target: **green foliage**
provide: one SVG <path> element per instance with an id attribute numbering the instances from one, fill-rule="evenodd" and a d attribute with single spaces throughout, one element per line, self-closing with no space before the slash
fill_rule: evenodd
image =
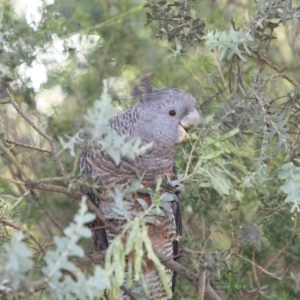
<path id="1" fill-rule="evenodd" d="M 105 289 L 110 288 L 110 280 L 107 272 L 99 267 L 95 267 L 93 275 L 88 278 L 82 272 L 76 272 L 76 280 L 70 276 L 64 276 L 62 271 L 71 273 L 76 270 L 76 265 L 69 259 L 76 257 L 84 257 L 84 250 L 78 245 L 79 238 L 91 238 L 91 231 L 83 225 L 90 222 L 95 218 L 93 214 L 87 212 L 87 207 L 83 201 L 77 214 L 74 218 L 74 222 L 69 225 L 64 231 L 65 237 L 54 237 L 54 241 L 56 249 L 47 252 L 44 258 L 46 265 L 42 268 L 42 272 L 45 277 L 45 281 L 53 291 L 58 299 L 93 299 L 102 295 Z"/>
<path id="2" fill-rule="evenodd" d="M 59 299 L 91 299 L 102 296 L 105 290 L 113 288 L 117 296 L 119 294 L 118 290 L 123 284 L 127 277 L 129 287 L 134 283 L 136 287 L 141 286 L 137 283 L 141 281 L 146 293 L 148 289 L 142 276 L 143 261 L 145 253 L 148 259 L 153 262 L 170 297 L 172 293 L 168 286 L 168 282 L 164 268 L 154 253 L 152 248 L 151 241 L 148 236 L 147 229 L 143 217 L 134 218 L 126 224 L 121 233 L 112 243 L 107 252 L 104 267 L 95 266 L 92 275 L 88 276 L 81 272 L 75 264 L 74 258 L 82 258 L 85 254 L 83 250 L 78 244 L 79 240 L 83 238 L 91 238 L 91 232 L 85 225 L 93 220 L 95 216 L 87 211 L 87 207 L 84 201 L 81 201 L 79 212 L 75 215 L 74 220 L 64 231 L 64 237 L 57 236 L 53 237 L 55 249 L 46 252 L 43 259 L 45 265 L 38 274 L 33 272 L 33 253 L 23 241 L 24 235 L 20 232 L 13 234 L 9 243 L 4 244 L 3 250 L 0 254 L 0 291 L 10 296 L 19 294 L 22 286 L 26 285 L 26 292 L 31 292 L 40 286 L 46 286 L 50 294 L 54 294 Z M 128 261 L 127 256 L 132 253 L 134 254 L 131 260 Z M 32 281 L 33 277 L 38 277 L 40 281 L 36 282 Z M 134 292 L 142 293 L 144 291 L 138 290 Z M 120 194 L 116 194 L 116 198 L 120 198 Z M 123 242 L 126 235 L 126 243 Z"/>
<path id="3" fill-rule="evenodd" d="M 81 272 L 76 271 L 76 278 L 63 274 L 66 272 L 72 273 L 77 269 L 71 258 L 84 256 L 84 252 L 82 248 L 77 245 L 80 238 L 91 238 L 91 231 L 84 225 L 94 219 L 94 215 L 87 212 L 87 207 L 82 200 L 78 213 L 74 218 L 74 222 L 69 225 L 64 231 L 65 237 L 54 237 L 55 250 L 47 251 L 44 257 L 45 266 L 41 270 L 39 282 L 32 282 L 33 272 L 33 254 L 26 244 L 23 242 L 24 236 L 21 232 L 17 232 L 11 236 L 10 243 L 4 244 L 4 250 L 0 255 L 0 265 L 2 270 L 0 274 L 1 287 L 0 290 L 6 294 L 10 295 L 12 294 L 17 296 L 21 285 L 25 285 L 28 291 L 32 292 L 35 287 L 47 284 L 50 290 L 56 295 L 57 299 L 93 299 L 100 296 L 104 290 L 110 287 L 110 280 L 108 276 L 108 272 L 97 266 L 95 268 L 92 276 L 87 277 Z M 30 277 L 26 272 L 30 272 Z"/>
<path id="4" fill-rule="evenodd" d="M 204 39 L 206 40 L 205 44 L 208 50 L 213 50 L 211 49 L 217 48 L 220 53 L 219 59 L 222 60 L 226 55 L 228 60 L 232 58 L 235 54 L 240 58 L 245 61 L 245 60 L 240 49 L 240 45 L 250 55 L 250 51 L 247 44 L 254 41 L 249 32 L 239 32 L 231 28 L 229 34 L 226 34 L 226 32 L 218 32 L 220 31 L 212 32 L 208 32 Z"/>
<path id="5" fill-rule="evenodd" d="M 156 37 L 161 38 L 161 39 L 165 36 L 167 37 L 169 42 L 175 39 L 176 44 L 189 45 L 196 44 L 202 41 L 204 33 L 205 24 L 203 20 L 194 17 L 194 10 L 191 1 L 185 2 L 175 1 L 172 3 L 168 3 L 168 1 L 159 1 L 147 0 L 147 3 L 143 6 L 150 9 L 152 13 L 146 12 L 146 25 L 148 25 L 152 22 L 157 22 L 158 31 Z"/>
<path id="6" fill-rule="evenodd" d="M 290 162 L 281 166 L 281 171 L 278 175 L 280 179 L 284 179 L 285 180 L 285 184 L 281 186 L 280 185 L 280 189 L 287 195 L 285 202 L 290 203 L 292 204 L 291 211 L 293 213 L 296 209 L 299 213 L 300 207 L 300 167 L 294 166 L 293 162 Z"/>
<path id="7" fill-rule="evenodd" d="M 29 259 L 33 256 L 31 252 L 28 248 L 27 245 L 22 242 L 24 236 L 21 232 L 16 232 L 12 237 L 9 244 L 4 244 L 3 249 L 4 250 L 0 255 L 0 260 L 2 269 L 0 273 L 0 283 L 1 281 L 0 291 L 7 293 L 11 293 L 16 294 L 21 284 L 30 285 L 30 278 L 24 274 L 33 268 L 33 262 Z"/>
<path id="8" fill-rule="evenodd" d="M 153 222 L 152 216 L 162 212 L 161 207 L 167 209 L 169 200 L 177 201 L 172 192 L 158 197 L 157 191 L 151 192 L 152 205 L 139 198 L 143 211 L 128 213 L 128 207 L 132 208 L 129 194 L 141 191 L 138 180 L 132 183 L 131 189 L 112 188 L 108 196 L 111 204 L 107 215 L 127 224 L 108 250 L 104 265 L 87 270 L 78 267 L 74 260 L 83 259 L 92 249 L 90 233 L 83 225 L 91 219 L 83 203 L 78 214 L 72 196 L 54 192 L 51 187 L 76 187 L 78 158 L 84 143 L 83 133 L 88 129 L 88 134 L 106 150 L 117 164 L 122 156 L 132 158 L 143 153 L 139 141 L 128 143 L 109 130 L 107 123 L 110 118 L 133 105 L 129 90 L 138 76 L 150 71 L 154 73 L 154 87 L 176 87 L 189 92 L 198 99 L 203 121 L 200 127 L 190 130 L 191 140 L 176 156 L 176 162 L 183 175 L 175 180 L 167 179 L 174 190 L 181 190 L 184 229 L 183 245 L 192 251 L 183 253 L 181 263 L 197 276 L 205 269 L 209 271 L 211 285 L 228 299 L 300 299 L 299 238 L 299 119 L 300 115 L 299 70 L 299 27 L 300 7 L 296 1 L 273 0 L 245 1 L 144 1 L 71 1 L 59 0 L 41 7 L 41 21 L 30 25 L 24 15 L 17 15 L 11 1 L 1 2 L 0 54 L 1 58 L 0 71 L 0 184 L 1 188 L 0 211 L 0 234 L 0 296 L 56 299 L 91 299 L 102 294 L 107 287 L 117 297 L 125 277 L 134 284 L 142 282 L 143 253 L 155 264 L 165 284 L 164 269 L 152 251 L 145 224 Z M 41 151 L 50 145 L 19 116 L 9 102 L 7 86 L 25 115 L 52 138 L 60 160 L 69 176 L 63 180 L 51 153 Z M 197 292 L 178 275 L 175 299 L 195 299 Z M 26 72 L 36 65 L 42 65 L 37 77 L 43 78 L 42 69 L 46 70 L 45 83 L 40 87 Z M 134 251 L 135 258 L 127 265 L 130 276 L 125 275 L 126 255 Z M 12 233 L 19 226 L 24 235 Z M 62 95 L 53 93 L 58 85 Z M 57 104 L 52 100 L 60 97 L 62 101 Z M 42 252 L 32 237 L 41 244 Z M 35 145 L 39 150 L 24 147 Z M 31 186 L 39 187 L 32 194 Z M 17 225 L 14 230 L 7 223 Z M 48 104 L 50 109 L 40 109 Z M 8 142 L 20 142 L 23 146 Z M 127 243 L 121 238 L 127 235 Z"/>
<path id="9" fill-rule="evenodd" d="M 146 294 L 149 294 L 148 288 L 142 274 L 142 269 L 145 256 L 145 252 L 148 259 L 153 262 L 165 288 L 170 297 L 172 293 L 168 285 L 168 280 L 163 266 L 153 251 L 151 241 L 149 237 L 146 225 L 143 218 L 138 218 L 138 217 L 127 223 L 123 229 L 121 234 L 114 239 L 107 251 L 105 262 L 105 266 L 108 271 L 114 265 L 114 275 L 111 280 L 112 282 L 112 286 L 117 287 L 122 285 L 126 282 L 125 286 L 131 287 L 133 284 L 133 291 L 138 295 L 142 294 L 141 286 L 145 290 Z M 126 244 L 124 244 L 122 240 L 126 234 Z M 124 272 L 127 266 L 127 274 Z M 130 259 L 128 259 L 128 255 L 130 255 Z"/>

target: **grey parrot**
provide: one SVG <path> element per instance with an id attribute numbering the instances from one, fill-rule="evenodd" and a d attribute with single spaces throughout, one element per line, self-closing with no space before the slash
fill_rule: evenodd
<path id="1" fill-rule="evenodd" d="M 112 118 L 109 123 L 110 127 L 129 142 L 139 138 L 143 145 L 151 144 L 144 154 L 132 159 L 123 156 L 118 166 L 106 152 L 102 151 L 98 143 L 90 142 L 82 153 L 80 159 L 80 166 L 81 174 L 86 175 L 99 176 L 103 185 L 123 185 L 140 175 L 142 176 L 142 183 L 145 188 L 155 189 L 158 177 L 167 176 L 173 179 L 176 175 L 177 169 L 174 162 L 174 155 L 179 145 L 189 139 L 188 129 L 193 125 L 199 124 L 200 116 L 196 108 L 196 99 L 179 89 L 169 88 L 155 89 L 151 85 L 149 76 L 145 76 L 141 81 L 140 85 L 134 88 L 132 94 L 137 100 L 133 106 L 124 112 Z M 180 238 L 182 233 L 180 202 L 175 200 L 169 202 L 170 209 L 162 216 L 155 217 L 160 226 L 147 222 L 148 232 L 154 250 L 169 258 L 178 259 L 182 250 Z M 158 299 L 163 300 L 170 299 L 166 294 L 154 265 L 143 270 L 144 279 L 150 292 L 150 296 L 140 295 L 135 295 L 137 299 Z M 108 228 L 104 228 L 103 223 L 97 219 L 90 226 L 99 229 L 93 230 L 94 249 L 98 251 L 107 249 L 114 237 L 114 233 L 110 232 Z M 105 200 L 100 200 L 97 195 L 82 188 L 82 190 L 95 204 L 103 212 L 105 205 Z M 170 269 L 165 269 L 169 282 L 169 286 L 174 291 L 176 275 Z M 143 198 L 149 203 L 148 195 L 140 194 L 138 198 Z M 164 194 L 163 185 L 159 193 Z M 131 294 L 136 293 L 131 288 Z"/>

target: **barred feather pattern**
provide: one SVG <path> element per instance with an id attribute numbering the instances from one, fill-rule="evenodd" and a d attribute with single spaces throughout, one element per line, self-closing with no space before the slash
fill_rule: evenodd
<path id="1" fill-rule="evenodd" d="M 121 161 L 120 165 L 116 167 L 108 155 L 97 147 L 93 148 L 91 146 L 81 156 L 80 162 L 82 173 L 94 176 L 101 174 L 102 181 L 106 185 L 111 183 L 124 184 L 131 178 L 135 178 L 136 174 L 132 167 L 132 162 L 125 159 Z M 170 210 L 166 212 L 164 217 L 156 216 L 154 221 L 155 225 L 148 223 L 148 233 L 151 240 L 153 249 L 167 257 L 173 257 L 173 247 L 174 239 L 177 235 L 176 224 L 172 208 L 170 204 Z M 141 293 L 135 296 L 139 299 L 145 299 L 149 300 L 160 299 L 164 300 L 171 299 L 167 296 L 158 274 L 153 264 L 146 261 L 147 267 L 143 269 L 144 279 L 147 284 L 150 294 L 149 298 L 144 295 L 142 287 L 136 288 L 136 292 Z M 165 159 L 159 163 L 151 164 L 157 167 L 146 172 L 143 178 L 143 186 L 148 187 L 155 188 L 156 177 L 161 174 L 169 174 L 171 177 L 173 173 L 173 160 L 169 160 Z M 93 230 L 94 249 L 97 251 L 105 250 L 116 236 L 109 229 Z M 99 208 L 101 212 L 105 214 L 105 206 L 108 204 L 103 202 L 95 195 L 84 188 L 83 192 L 88 195 Z M 172 280 L 173 272 L 168 269 L 164 269 L 169 279 L 169 287 L 172 288 Z M 94 228 L 103 226 L 103 223 L 97 219 L 89 226 Z M 147 195 L 140 194 L 136 197 L 143 198 L 148 202 Z M 120 226 L 120 221 L 111 220 L 115 225 Z M 125 294 L 122 299 L 128 299 Z M 134 293 L 134 289 L 130 291 Z M 136 162 L 134 165 L 137 167 Z"/>
<path id="2" fill-rule="evenodd" d="M 128 142 L 140 138 L 143 145 L 151 143 L 151 148 L 142 156 L 136 157 L 133 161 L 123 156 L 119 166 L 103 151 L 97 142 L 90 142 L 80 157 L 80 166 L 81 174 L 92 176 L 96 181 L 100 178 L 102 185 L 126 185 L 130 179 L 136 178 L 137 174 L 142 175 L 142 182 L 145 187 L 155 189 L 158 177 L 165 175 L 174 176 L 176 172 L 174 168 L 174 155 L 185 132 L 182 126 L 190 121 L 198 121 L 199 115 L 195 108 L 196 102 L 194 98 L 180 90 L 167 88 L 158 90 L 151 87 L 146 78 L 144 91 L 140 93 L 139 89 L 135 89 L 133 95 L 138 98 L 137 103 L 125 112 L 111 119 L 109 125 Z M 181 233 L 181 222 L 180 203 L 173 201 L 169 203 L 170 209 L 165 209 L 165 216 L 155 216 L 154 222 L 147 224 L 149 236 L 154 250 L 169 258 L 180 254 L 182 244 L 176 239 Z M 138 299 L 151 300 L 157 299 L 164 300 L 171 299 L 166 294 L 157 272 L 152 262 L 145 260 L 146 265 L 143 270 L 144 278 L 148 286 L 150 296 L 145 296 L 141 283 L 134 283 L 130 290 Z M 89 226 L 101 228 L 93 231 L 94 246 L 96 251 L 105 250 L 116 235 L 103 227 L 101 220 L 96 220 Z M 107 201 L 97 195 L 97 191 L 82 186 L 82 191 L 93 201 L 102 213 L 106 214 Z M 174 291 L 175 275 L 170 269 L 165 269 L 169 281 L 169 285 Z M 148 196 L 139 193 L 138 197 L 149 201 Z M 117 223 L 121 221 L 115 220 L 109 220 Z M 177 110 L 175 114 L 169 112 Z M 129 297 L 122 296 L 124 300 Z"/>

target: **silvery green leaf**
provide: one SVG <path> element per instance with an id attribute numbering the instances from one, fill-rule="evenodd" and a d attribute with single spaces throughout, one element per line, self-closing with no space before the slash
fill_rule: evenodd
<path id="1" fill-rule="evenodd" d="M 86 213 L 82 218 L 82 222 L 85 224 L 90 222 L 94 220 L 95 220 L 96 216 L 92 213 Z"/>
<path id="2" fill-rule="evenodd" d="M 165 212 L 161 209 L 158 209 L 158 207 L 156 207 L 152 208 L 150 211 L 149 210 L 147 214 L 150 215 L 154 215 L 165 216 Z M 165 205 L 160 205 L 160 207 L 162 207 Z M 167 204 L 169 203 L 165 202 L 163 203 L 167 203 Z"/>
<path id="3" fill-rule="evenodd" d="M 89 228 L 85 227 L 81 227 L 77 232 L 77 234 L 81 236 L 81 237 L 88 238 L 92 236 L 91 230 Z"/>
<path id="4" fill-rule="evenodd" d="M 281 167 L 281 171 L 278 176 L 280 179 L 284 179 L 285 180 L 284 184 L 280 186 L 280 190 L 284 192 L 287 196 L 286 197 L 285 202 L 290 203 L 292 204 L 291 209 L 291 213 L 295 210 L 300 211 L 300 167 L 296 166 L 291 162 L 286 164 Z"/>
<path id="5" fill-rule="evenodd" d="M 146 223 L 154 224 L 154 219 L 155 221 L 154 217 L 152 217 L 148 215 L 149 216 L 146 216 L 143 218 Z M 152 214 L 155 215 L 155 214 L 156 213 Z"/>
<path id="6" fill-rule="evenodd" d="M 1 282 L 0 280 L 0 291 L 2 291 L 7 294 L 10 293 L 11 293 L 12 289 L 8 286 L 10 284 L 10 280 L 9 280 L 6 278 L 4 278 L 4 280 L 3 278 Z"/>
<path id="7" fill-rule="evenodd" d="M 242 32 L 234 30 L 236 29 L 231 28 L 229 33 L 216 31 L 217 32 L 208 32 L 205 38 L 206 42 L 205 43 L 206 47 L 210 50 L 216 48 L 217 48 L 220 54 L 220 60 L 222 60 L 226 55 L 228 60 L 234 55 L 236 55 L 243 60 L 246 59 L 243 57 L 239 48 L 241 46 L 245 48 L 246 52 L 250 52 L 248 47 L 248 43 L 250 43 L 254 40 L 249 32 L 242 31 Z"/>
<path id="8" fill-rule="evenodd" d="M 33 267 L 33 263 L 31 260 L 32 254 L 26 244 L 22 242 L 24 235 L 18 231 L 13 234 L 9 243 L 5 243 L 3 246 L 3 250 L 0 254 L 0 263 L 2 267 L 2 273 L 4 273 L 5 278 L 7 287 L 4 287 L 5 290 L 10 289 L 14 291 L 17 291 L 21 283 L 25 285 L 30 286 L 29 277 L 24 273 L 29 271 Z M 5 283 L 1 282 L 0 286 Z"/>
<path id="9" fill-rule="evenodd" d="M 169 212 L 168 213 L 172 212 L 172 209 L 169 203 L 170 202 L 165 201 L 167 202 L 164 201 L 162 202 L 161 202 L 160 206 L 163 210 L 162 211 L 163 213 L 164 214 L 160 213 L 161 216 L 165 214 L 165 212 Z"/>
<path id="10" fill-rule="evenodd" d="M 108 149 L 110 150 L 104 148 L 102 149 L 106 150 L 109 155 L 114 161 L 116 165 L 119 165 L 121 158 L 120 151 L 117 150 L 113 148 Z"/>
<path id="11" fill-rule="evenodd" d="M 138 203 L 139 201 L 139 203 L 142 207 L 144 211 L 148 209 L 148 207 L 149 207 L 147 202 L 143 199 L 141 198 L 137 198 L 138 199 L 136 199 Z"/>
<path id="12" fill-rule="evenodd" d="M 75 146 L 78 144 L 80 144 L 85 141 L 79 137 L 80 133 L 79 132 L 74 135 L 75 136 L 70 136 L 66 134 L 65 135 L 66 139 L 67 137 L 67 142 L 65 142 L 63 138 L 59 136 L 58 137 L 59 140 L 63 148 L 63 150 L 69 150 L 72 157 L 74 157 L 76 156 L 75 151 Z"/>
<path id="13" fill-rule="evenodd" d="M 167 193 L 163 194 L 160 198 L 160 202 L 162 202 L 160 203 L 165 202 L 178 201 L 178 198 L 176 194 L 172 193 Z"/>
<path id="14" fill-rule="evenodd" d="M 68 261 L 64 261 L 64 262 L 65 263 L 61 264 L 61 268 L 68 271 L 72 272 L 74 271 L 76 267 L 75 267 L 74 263 Z M 82 257 L 81 255 L 80 257 Z"/>
<path id="15" fill-rule="evenodd" d="M 139 188 L 135 191 L 142 193 L 150 195 L 152 198 L 154 195 L 154 191 L 152 189 L 148 188 Z"/>

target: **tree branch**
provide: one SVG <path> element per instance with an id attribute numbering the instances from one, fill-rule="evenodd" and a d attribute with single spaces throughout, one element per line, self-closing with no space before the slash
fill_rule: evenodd
<path id="1" fill-rule="evenodd" d="M 104 223 L 106 227 L 110 229 L 110 231 L 115 232 L 119 232 L 119 229 L 105 218 L 105 216 L 101 213 L 99 209 L 86 195 L 82 193 L 78 190 L 74 190 L 65 188 L 65 187 L 47 184 L 27 180 L 26 185 L 30 186 L 30 188 L 38 190 L 39 190 L 62 193 L 73 197 L 77 199 L 82 199 L 82 197 L 86 197 L 86 202 L 88 207 L 97 217 L 99 219 Z"/>
<path id="2" fill-rule="evenodd" d="M 24 173 L 24 169 L 21 164 L 20 164 L 16 158 L 12 153 L 4 144 L 0 142 L 0 150 L 2 150 L 8 157 L 10 161 L 14 164 L 17 169 L 19 173 L 20 174 L 21 174 L 25 177 Z"/>
<path id="3" fill-rule="evenodd" d="M 64 232 L 62 227 L 61 226 L 48 211 L 41 202 L 39 198 L 29 184 L 26 184 L 26 186 L 30 191 L 31 195 L 33 198 L 44 212 L 45 214 L 50 220 L 61 232 L 64 236 Z"/>
<path id="4" fill-rule="evenodd" d="M 3 104 L 7 104 L 11 102 L 8 100 L 3 100 L 1 102 L 0 100 L 0 105 Z"/>
<path id="5" fill-rule="evenodd" d="M 199 284 L 199 279 L 196 275 L 186 268 L 171 258 L 168 258 L 161 254 L 157 252 L 155 252 L 155 253 L 160 260 L 163 265 L 167 268 L 170 269 L 190 282 L 191 282 L 195 289 L 198 290 Z M 212 288 L 208 282 L 207 282 L 205 286 L 205 291 L 204 295 L 206 300 L 222 300 L 221 296 Z"/>
<path id="6" fill-rule="evenodd" d="M 296 87 L 300 85 L 293 79 L 286 74 L 281 71 L 276 65 L 267 59 L 267 58 L 256 52 L 252 52 L 254 53 L 252 55 L 246 52 L 247 51 L 242 51 L 243 54 L 247 56 L 252 58 L 256 58 L 263 62 L 264 63 L 277 72 L 278 72 L 279 75 L 289 81 L 290 83 Z"/>
<path id="7" fill-rule="evenodd" d="M 85 257 L 81 258 L 78 259 L 74 262 L 77 267 L 81 268 L 83 267 L 94 266 L 94 264 L 101 264 L 101 263 L 105 257 L 106 253 L 106 251 L 102 251 L 98 252 L 94 252 Z"/>
<path id="8" fill-rule="evenodd" d="M 202 273 L 200 275 L 198 286 L 198 300 L 204 300 L 205 291 L 206 289 L 206 285 L 207 271 L 204 269 Z"/>
<path id="9" fill-rule="evenodd" d="M 61 173 L 64 177 L 68 177 L 68 175 L 63 166 L 59 158 L 52 138 L 45 133 L 32 122 L 24 113 L 19 106 L 13 99 L 8 89 L 6 89 L 7 93 L 8 93 L 9 97 L 11 103 L 15 109 L 24 120 L 36 131 L 43 137 L 47 140 L 50 146 L 52 155 L 53 155 L 54 160 L 56 163 Z"/>
<path id="10" fill-rule="evenodd" d="M 19 146 L 25 148 L 27 148 L 35 150 L 42 152 L 52 153 L 52 151 L 48 149 L 37 147 L 31 145 L 23 144 L 25 143 L 21 143 L 14 141 L 10 141 L 12 140 L 5 139 L 5 142 L 9 144 L 14 144 L 12 145 Z"/>
<path id="11" fill-rule="evenodd" d="M 128 289 L 124 286 L 123 287 L 122 285 L 121 290 L 123 290 L 126 295 L 131 299 L 129 300 L 138 300 L 140 299 L 136 298 L 134 294 Z"/>
<path id="12" fill-rule="evenodd" d="M 258 265 L 252 261 L 245 257 L 244 257 L 241 255 L 237 253 L 234 253 L 232 254 L 248 262 L 252 265 L 259 269 L 262 272 L 270 276 L 271 277 L 280 281 L 282 281 L 283 278 L 277 276 L 269 272 L 262 267 Z"/>
<path id="13" fill-rule="evenodd" d="M 21 227 L 11 223 L 3 219 L 0 219 L 0 223 L 1 223 L 6 226 L 8 226 L 22 232 L 26 235 L 33 240 L 40 250 L 42 252 L 45 254 L 45 252 L 42 246 L 32 234 L 25 229 Z"/>

